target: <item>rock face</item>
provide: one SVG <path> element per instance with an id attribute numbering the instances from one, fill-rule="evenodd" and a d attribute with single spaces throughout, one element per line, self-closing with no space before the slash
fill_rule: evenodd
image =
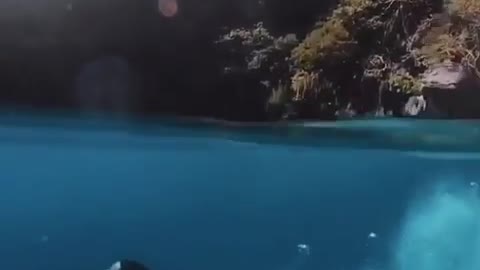
<path id="1" fill-rule="evenodd" d="M 480 79 L 472 72 L 460 65 L 439 65 L 433 67 L 425 72 L 422 79 L 424 85 L 423 94 L 426 100 L 426 110 L 418 115 L 421 117 L 436 118 L 480 118 Z"/>
<path id="2" fill-rule="evenodd" d="M 436 65 L 431 67 L 426 71 L 422 75 L 422 82 L 425 88 L 442 89 L 457 89 L 459 84 L 463 81 L 469 76 L 468 72 L 465 67 L 459 64 L 442 64 L 440 65 Z"/>
<path id="3" fill-rule="evenodd" d="M 417 116 L 422 113 L 426 110 L 426 106 L 427 104 L 423 96 L 411 96 L 408 100 L 404 107 L 404 112 L 403 112 L 405 116 Z"/>

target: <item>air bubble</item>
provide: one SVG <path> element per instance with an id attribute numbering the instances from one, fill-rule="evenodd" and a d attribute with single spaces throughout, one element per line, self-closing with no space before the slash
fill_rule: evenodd
<path id="1" fill-rule="evenodd" d="M 305 244 L 298 244 L 297 247 L 299 253 L 303 255 L 308 255 L 306 256 L 310 255 L 310 249 L 309 245 Z"/>

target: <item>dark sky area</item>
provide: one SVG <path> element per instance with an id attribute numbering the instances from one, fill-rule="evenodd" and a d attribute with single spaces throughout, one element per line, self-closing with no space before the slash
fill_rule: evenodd
<path id="1" fill-rule="evenodd" d="M 219 89 L 219 59 L 212 41 L 231 27 L 249 26 L 260 20 L 275 34 L 295 32 L 301 35 L 311 27 L 321 13 L 327 11 L 334 1 L 302 0 L 184 0 L 178 0 L 178 14 L 168 19 L 159 12 L 157 0 L 1 0 L 0 8 L 0 105 L 18 105 L 45 108 L 100 108 L 110 111 L 128 111 L 146 113 L 172 112 L 194 114 L 213 114 L 229 89 Z"/>

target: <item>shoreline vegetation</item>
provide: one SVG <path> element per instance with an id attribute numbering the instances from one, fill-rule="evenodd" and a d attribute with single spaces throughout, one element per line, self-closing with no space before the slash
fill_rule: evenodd
<path id="1" fill-rule="evenodd" d="M 223 55 L 223 72 L 224 80 L 231 83 L 242 81 L 244 86 L 260 92 L 251 94 L 265 97 L 265 108 L 268 120 L 317 119 L 349 119 L 357 117 L 381 117 L 385 116 L 429 118 L 480 118 L 480 108 L 475 99 L 480 97 L 480 0 L 341 0 L 326 17 L 320 19 L 305 37 L 298 37 L 293 33 L 274 37 L 261 21 L 249 28 L 230 29 L 216 41 L 216 46 Z"/>

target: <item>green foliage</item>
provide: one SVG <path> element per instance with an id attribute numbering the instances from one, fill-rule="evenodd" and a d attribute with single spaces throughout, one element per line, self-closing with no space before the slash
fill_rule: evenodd
<path id="1" fill-rule="evenodd" d="M 356 49 L 360 49 L 364 53 L 372 49 L 370 40 L 366 40 L 368 44 L 361 44 L 362 40 L 365 40 L 365 33 L 371 34 L 373 38 L 377 39 L 377 46 L 381 49 L 386 49 L 381 45 L 390 40 L 389 46 L 404 46 L 399 44 L 404 44 L 398 38 L 403 37 L 407 38 L 410 33 L 409 25 L 416 24 L 424 14 L 428 13 L 429 2 L 434 0 L 343 0 L 325 21 L 317 24 L 318 28 L 314 29 L 292 52 L 292 58 L 299 69 L 311 70 L 328 63 L 340 63 L 344 60 L 352 56 Z M 418 13 L 423 13 L 418 17 Z"/>
<path id="2" fill-rule="evenodd" d="M 373 6 L 373 0 L 343 0 L 333 12 L 331 16 L 323 23 L 318 23 L 319 27 L 313 30 L 292 52 L 292 58 L 298 67 L 305 70 L 313 70 L 322 60 L 331 59 L 336 60 L 347 57 L 351 54 L 357 43 L 354 39 L 351 27 L 354 23 L 357 14 L 359 14 L 369 7 Z"/>
<path id="3" fill-rule="evenodd" d="M 222 36 L 217 42 L 217 43 L 229 41 L 237 39 L 241 41 L 243 45 L 248 46 L 257 46 L 268 45 L 274 41 L 274 37 L 270 35 L 269 31 L 263 27 L 263 23 L 259 22 L 252 27 L 254 28 L 249 29 L 241 28 L 237 29 L 233 29 L 228 33 Z"/>
<path id="4" fill-rule="evenodd" d="M 417 37 L 413 38 L 419 24 L 430 14 L 434 2 L 440 0 L 342 0 L 325 21 L 317 24 L 317 28 L 310 32 L 302 42 L 292 51 L 291 58 L 297 73 L 292 78 L 291 82 L 294 100 L 308 99 L 313 95 L 305 95 L 318 92 L 326 87 L 342 90 L 345 80 L 358 81 L 358 83 L 368 83 L 376 80 L 381 87 L 388 86 L 391 90 L 399 93 L 416 95 L 421 92 L 423 85 L 417 77 L 409 74 L 409 61 L 403 61 L 410 53 L 410 49 Z M 351 73 L 338 78 L 328 70 L 334 70 L 344 68 Z M 363 69 L 362 78 L 358 79 L 360 69 Z M 323 80 L 330 84 L 322 84 Z M 372 93 L 378 91 L 372 88 Z M 311 76 L 316 73 L 317 78 Z"/>
<path id="5" fill-rule="evenodd" d="M 293 101 L 297 101 L 304 100 L 307 93 L 313 91 L 319 90 L 319 74 L 314 72 L 307 72 L 303 70 L 299 70 L 292 76 L 291 81 L 291 87 L 293 91 L 294 95 L 293 97 Z"/>
<path id="6" fill-rule="evenodd" d="M 461 31 L 463 32 L 459 34 L 447 33 L 441 34 L 432 39 L 422 47 L 419 49 L 418 54 L 421 58 L 422 63 L 426 66 L 449 62 L 460 62 L 465 56 L 467 52 L 465 41 L 468 34 L 469 33 L 465 31 Z"/>
<path id="7" fill-rule="evenodd" d="M 447 3 L 447 8 L 450 13 L 468 19 L 478 20 L 478 18 L 480 15 L 480 1 L 478 0 L 450 0 L 448 4 Z"/>
<path id="8" fill-rule="evenodd" d="M 319 28 L 311 32 L 299 46 L 293 49 L 292 53 L 292 57 L 299 67 L 306 70 L 311 70 L 322 60 L 328 56 L 332 57 L 339 56 L 343 56 L 348 54 L 349 49 L 354 42 L 351 37 L 350 34 L 344 26 L 342 20 L 334 18 L 327 21 Z"/>
<path id="9" fill-rule="evenodd" d="M 332 16 L 338 18 L 342 19 L 347 24 L 352 22 L 359 17 L 363 17 L 369 13 L 368 11 L 372 9 L 370 8 L 376 7 L 379 2 L 390 1 L 390 0 L 341 0 L 337 8 L 333 11 Z"/>
<path id="10" fill-rule="evenodd" d="M 480 15 L 480 1 L 476 0 L 451 0 L 446 6 L 448 13 L 445 13 L 444 17 L 449 17 L 440 24 L 432 26 L 421 42 L 421 46 L 413 51 L 417 61 L 424 66 L 428 67 L 433 65 L 454 63 L 463 64 L 480 75 L 479 69 L 480 67 L 480 20 L 478 19 Z"/>
<path id="11" fill-rule="evenodd" d="M 308 72 L 304 70 L 298 70 L 290 79 L 290 87 L 292 91 L 291 100 L 295 102 L 302 101 L 309 99 L 316 99 L 322 94 L 327 94 L 334 90 L 334 85 L 324 76 L 319 72 L 312 71 Z"/>
<path id="12" fill-rule="evenodd" d="M 390 88 L 391 90 L 400 92 L 408 94 L 416 95 L 420 94 L 423 88 L 423 85 L 420 79 L 414 77 L 407 72 L 395 72 L 390 74 L 389 81 Z"/>

